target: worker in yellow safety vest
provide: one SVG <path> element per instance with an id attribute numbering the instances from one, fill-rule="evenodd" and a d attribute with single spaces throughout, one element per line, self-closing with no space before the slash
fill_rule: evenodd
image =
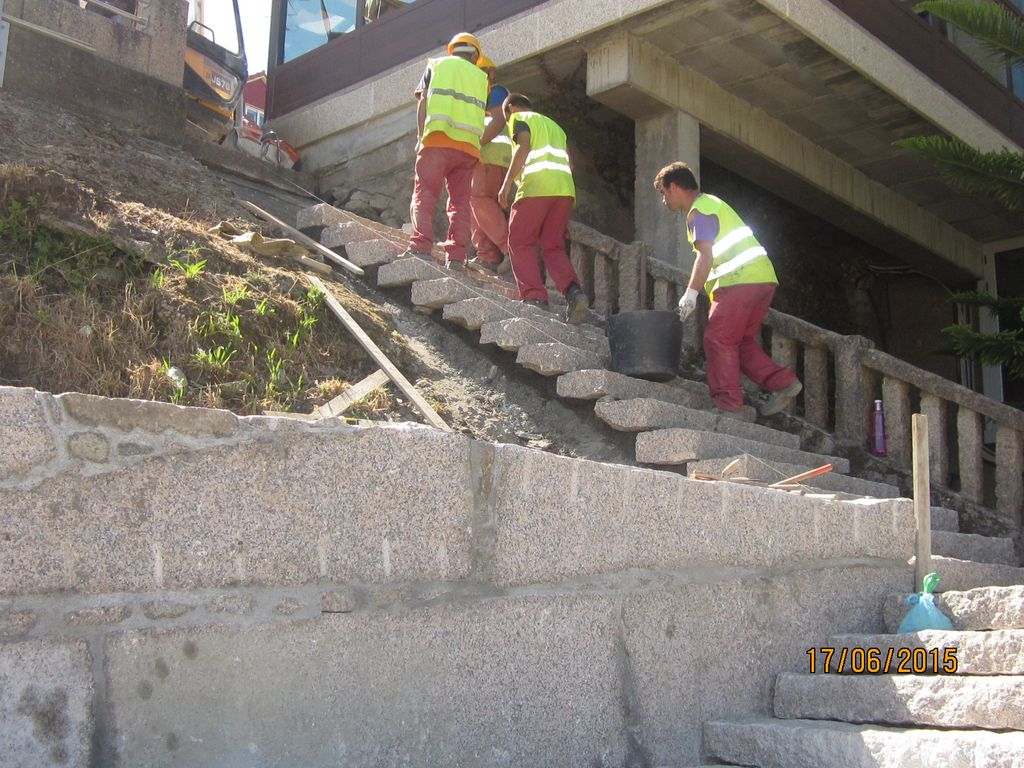
<path id="1" fill-rule="evenodd" d="M 684 320 L 694 311 L 699 291 L 704 289 L 712 301 L 703 340 L 709 388 L 717 414 L 743 418 L 745 412 L 739 378 L 741 372 L 772 395 L 760 409 L 761 416 L 769 416 L 782 410 L 802 391 L 802 384 L 791 370 L 776 363 L 761 347 L 759 341 L 761 324 L 774 296 L 778 281 L 767 252 L 741 218 L 724 200 L 701 191 L 692 171 L 686 163 L 676 162 L 661 169 L 654 180 L 654 187 L 661 193 L 665 207 L 686 216 L 687 237 L 694 253 L 694 261 L 688 285 L 678 303 L 680 317 Z"/>
<path id="2" fill-rule="evenodd" d="M 477 254 L 467 265 L 484 272 L 505 274 L 512 268 L 508 259 L 508 223 L 504 210 L 498 205 L 497 196 L 512 156 L 512 142 L 505 129 L 506 123 L 502 107 L 509 90 L 494 82 L 495 64 L 488 56 L 482 54 L 476 65 L 488 75 L 489 89 L 485 115 L 485 128 L 481 143 L 481 162 L 474 171 L 471 190 L 471 239 Z"/>
<path id="3" fill-rule="evenodd" d="M 451 269 L 463 269 L 470 230 L 470 195 L 473 172 L 479 162 L 488 84 L 487 75 L 475 65 L 482 51 L 478 38 L 468 33 L 459 33 L 449 43 L 447 49 L 449 55 L 430 60 L 415 93 L 417 100 L 417 151 L 412 202 L 410 210 L 413 230 L 406 255 L 430 256 L 433 248 L 433 218 L 443 184 L 448 193 L 449 229 L 444 243 L 445 265 Z"/>
<path id="4" fill-rule="evenodd" d="M 536 252 L 537 245 L 549 276 L 567 301 L 566 321 L 577 325 L 585 319 L 590 304 L 565 249 L 569 218 L 575 202 L 575 189 L 565 133 L 555 121 L 533 110 L 530 100 L 522 94 L 512 94 L 504 101 L 503 110 L 514 145 L 513 156 L 498 196 L 499 205 L 507 208 L 513 184 L 518 185 L 509 220 L 509 245 L 513 274 L 523 301 L 547 306 L 548 294 L 540 270 Z"/>

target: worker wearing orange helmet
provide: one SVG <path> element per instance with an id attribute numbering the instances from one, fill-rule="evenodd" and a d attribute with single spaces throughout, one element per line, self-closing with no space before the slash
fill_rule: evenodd
<path id="1" fill-rule="evenodd" d="M 503 102 L 510 93 L 506 88 L 494 82 L 495 63 L 482 53 L 476 65 L 488 75 L 489 88 L 485 117 L 485 130 L 481 142 L 481 162 L 474 171 L 471 193 L 471 208 L 472 218 L 471 239 L 477 254 L 468 264 L 480 271 L 501 274 L 507 273 L 511 267 L 508 255 L 508 223 L 505 213 L 498 203 L 497 197 L 512 157 L 512 142 L 505 130 L 506 122 L 502 109 Z"/>
<path id="2" fill-rule="evenodd" d="M 470 196 L 473 173 L 479 162 L 488 84 L 486 74 L 475 65 L 482 52 L 479 40 L 469 33 L 461 33 L 452 38 L 447 47 L 448 55 L 430 60 L 415 93 L 418 100 L 417 115 L 417 151 L 411 212 L 413 232 L 405 255 L 431 255 L 433 247 L 433 219 L 442 184 L 447 189 L 449 226 L 444 248 L 446 266 L 450 269 L 462 269 L 465 261 L 471 221 Z"/>

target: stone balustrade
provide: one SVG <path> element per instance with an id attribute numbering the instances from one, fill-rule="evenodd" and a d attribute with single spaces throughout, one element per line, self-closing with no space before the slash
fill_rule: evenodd
<path id="1" fill-rule="evenodd" d="M 968 501 L 995 507 L 1006 519 L 1020 526 L 1024 501 L 1024 413 L 935 374 L 917 368 L 879 350 L 867 338 L 837 334 L 771 309 L 764 320 L 770 337 L 767 347 L 774 358 L 793 368 L 803 382 L 802 403 L 805 420 L 817 427 L 832 431 L 842 444 L 866 447 L 869 435 L 869 421 L 875 398 L 883 401 L 889 457 L 898 465 L 907 468 L 912 466 L 911 416 L 915 411 L 929 416 L 929 451 L 931 482 L 957 492 Z M 571 257 L 597 312 L 607 315 L 639 308 L 672 309 L 688 283 L 689 273 L 649 257 L 649 248 L 642 243 L 623 244 L 575 221 L 570 224 Z M 990 423 L 995 434 L 994 465 L 994 493 L 985 494 L 985 429 Z M 696 339 L 695 334 L 684 334 L 684 345 Z"/>

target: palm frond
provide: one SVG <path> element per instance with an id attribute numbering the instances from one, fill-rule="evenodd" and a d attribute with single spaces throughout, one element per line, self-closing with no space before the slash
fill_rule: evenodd
<path id="1" fill-rule="evenodd" d="M 1007 57 L 1011 63 L 1024 62 L 1024 22 L 1021 17 L 1003 6 L 992 2 L 968 2 L 953 0 L 926 0 L 914 6 L 916 11 L 927 12 L 959 28 L 979 41 L 990 54 L 997 57 Z"/>
<path id="2" fill-rule="evenodd" d="M 1009 377 L 1013 379 L 1024 378 L 1024 329 L 1010 330 L 993 333 L 981 333 L 964 324 L 958 324 L 942 329 L 950 337 L 952 349 L 957 356 L 975 360 L 987 365 L 1003 365 Z"/>
<path id="3" fill-rule="evenodd" d="M 1004 149 L 996 152 L 982 152 L 957 139 L 938 136 L 912 137 L 895 141 L 895 145 L 915 151 L 936 165 L 943 178 L 956 190 L 970 194 L 980 193 L 992 197 L 1012 211 L 1024 211 L 1024 154 Z"/>

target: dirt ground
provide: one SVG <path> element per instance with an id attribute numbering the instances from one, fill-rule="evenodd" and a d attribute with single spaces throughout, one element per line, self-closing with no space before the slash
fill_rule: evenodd
<path id="1" fill-rule="evenodd" d="M 5 94 L 0 101 L 0 222 L 15 222 L 11 206 L 32 205 L 30 227 L 43 225 L 86 240 L 67 243 L 68 253 L 40 268 L 37 254 L 31 265 L 10 239 L 0 242 L 0 265 L 4 278 L 0 383 L 56 391 L 68 389 L 230 408 L 242 414 L 277 408 L 308 412 L 373 371 L 375 366 L 327 310 L 303 297 L 302 269 L 291 262 L 248 255 L 208 232 L 221 221 L 280 237 L 243 208 L 233 186 L 185 152 L 45 102 Z M 632 461 L 632 436 L 615 433 L 594 417 L 591 404 L 561 402 L 554 394 L 554 381 L 516 367 L 513 354 L 477 344 L 477 335 L 412 311 L 406 291 L 379 291 L 359 279 L 337 272 L 326 284 L 454 429 L 484 440 L 527 445 L 566 455 L 612 461 Z M 221 293 L 247 296 L 225 311 L 245 305 L 264 308 L 263 320 L 253 315 L 242 326 L 250 345 L 219 370 L 194 330 Z M 395 421 L 420 420 L 394 390 L 354 411 L 365 418 Z M 80 243 L 107 243 L 100 267 L 90 262 L 84 285 L 54 279 L 87 250 Z M 315 315 L 315 325 L 300 344 L 280 344 L 281 333 L 267 317 L 293 321 Z M 286 366 L 303 374 L 277 386 L 260 358 L 269 348 L 280 349 Z M 183 252 L 204 256 L 203 274 L 194 280 L 167 265 Z M 184 369 L 190 385 L 177 393 L 163 375 L 171 365 Z M 45 277 L 25 289 L 28 272 Z"/>

